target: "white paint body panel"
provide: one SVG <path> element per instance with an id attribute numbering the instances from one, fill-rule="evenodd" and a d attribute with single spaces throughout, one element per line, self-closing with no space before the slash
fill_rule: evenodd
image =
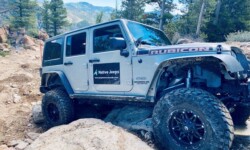
<path id="1" fill-rule="evenodd" d="M 69 82 L 72 87 L 74 92 L 77 93 L 81 93 L 88 90 L 88 77 L 89 79 L 88 72 L 88 60 L 89 51 L 90 49 L 89 44 L 86 44 L 86 54 L 74 56 L 67 57 L 66 54 L 66 41 L 67 37 L 73 35 L 71 34 L 70 34 L 65 37 L 64 48 L 64 63 L 71 62 L 74 64 L 70 65 L 64 65 L 63 71 L 69 81 Z M 90 43 L 89 42 L 89 34 L 88 30 L 82 30 L 84 31 L 76 32 L 77 34 L 80 33 L 86 32 L 87 37 L 86 39 L 86 43 Z"/>
<path id="2" fill-rule="evenodd" d="M 112 91 L 117 92 L 130 91 L 132 88 L 132 73 L 131 54 L 129 57 L 125 57 L 120 55 L 120 50 L 106 51 L 108 52 L 93 53 L 93 44 L 90 44 L 91 48 L 89 59 L 98 59 L 101 61 L 99 62 L 89 63 L 89 72 L 90 86 L 92 86 L 92 92 L 97 91 L 105 92 Z M 113 84 L 94 84 L 94 80 L 93 78 L 94 76 L 93 71 L 94 73 L 93 66 L 95 64 L 107 64 L 110 63 L 119 63 L 120 65 L 120 83 L 119 85 Z M 127 38 L 127 37 L 125 33 L 121 24 L 119 23 L 112 23 L 110 24 L 98 27 L 91 28 L 90 31 L 92 34 L 91 38 L 90 43 L 93 43 L 93 34 L 95 29 L 103 28 L 103 27 L 115 25 L 119 25 L 126 40 Z M 127 46 L 127 49 L 129 49 L 129 46 Z"/>

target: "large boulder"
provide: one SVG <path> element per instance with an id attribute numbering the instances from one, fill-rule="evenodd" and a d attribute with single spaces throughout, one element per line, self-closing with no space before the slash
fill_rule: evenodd
<path id="1" fill-rule="evenodd" d="M 152 115 L 152 111 L 153 111 L 151 107 L 146 107 L 130 106 L 127 106 L 123 107 L 118 107 L 112 110 L 104 120 L 106 122 L 110 122 L 115 125 L 119 126 L 126 129 L 130 131 L 139 131 L 143 130 L 148 132 L 152 132 L 153 131 L 152 126 L 152 121 L 151 117 Z"/>
<path id="2" fill-rule="evenodd" d="M 183 38 L 185 39 L 180 39 L 175 43 L 178 44 L 182 44 L 193 43 L 193 41 L 189 39 Z"/>
<path id="3" fill-rule="evenodd" d="M 39 136 L 26 150 L 53 150 L 57 149 L 64 150 L 85 150 L 83 149 L 92 150 L 101 150 L 99 149 L 108 150 L 152 150 L 152 148 L 150 147 L 140 139 L 134 135 L 125 131 L 124 129 L 115 126 L 109 123 L 106 123 L 100 120 L 96 119 L 81 119 L 70 124 L 61 126 L 55 127 L 44 133 Z"/>
<path id="4" fill-rule="evenodd" d="M 44 122 L 44 117 L 42 113 L 42 109 L 40 104 L 37 104 L 33 106 L 32 110 L 32 114 L 33 122 L 37 124 L 40 124 Z"/>
<path id="5" fill-rule="evenodd" d="M 0 43 L 0 51 L 9 51 L 9 45 L 6 43 Z"/>
<path id="6" fill-rule="evenodd" d="M 49 35 L 44 31 L 39 31 L 39 39 L 43 41 L 47 40 L 49 37 Z"/>
<path id="7" fill-rule="evenodd" d="M 6 28 L 2 27 L 0 29 L 0 43 L 6 43 L 8 39 L 8 32 Z"/>
<path id="8" fill-rule="evenodd" d="M 27 46 L 31 46 L 35 45 L 35 39 L 27 35 L 24 35 L 23 39 L 21 40 L 23 40 L 23 44 Z"/>

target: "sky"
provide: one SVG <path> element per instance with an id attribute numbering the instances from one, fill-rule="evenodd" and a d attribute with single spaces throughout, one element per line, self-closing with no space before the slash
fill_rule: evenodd
<path id="1" fill-rule="evenodd" d="M 62 0 L 66 3 L 71 2 L 87 2 L 96 6 L 107 6 L 115 8 L 116 6 L 116 0 Z M 154 11 L 157 7 L 157 5 L 146 5 L 145 10 L 147 12 Z M 180 14 L 180 11 L 178 10 L 174 10 L 173 14 Z M 123 0 L 117 0 L 118 6 L 118 8 L 121 4 L 121 1 Z M 181 6 L 177 1 L 179 0 L 174 0 L 174 2 L 179 6 L 177 7 L 181 7 Z"/>

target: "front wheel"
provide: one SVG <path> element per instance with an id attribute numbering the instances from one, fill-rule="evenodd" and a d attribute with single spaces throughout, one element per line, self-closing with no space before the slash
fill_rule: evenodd
<path id="1" fill-rule="evenodd" d="M 211 149 L 215 150 L 220 149 L 229 149 L 232 143 L 233 139 L 233 123 L 230 115 L 227 109 L 217 98 L 205 91 L 198 89 L 187 88 L 183 88 L 171 92 L 163 96 L 156 105 L 153 112 L 153 126 L 155 138 L 157 142 L 161 145 L 163 149 L 170 149 L 174 150 L 179 149 Z"/>

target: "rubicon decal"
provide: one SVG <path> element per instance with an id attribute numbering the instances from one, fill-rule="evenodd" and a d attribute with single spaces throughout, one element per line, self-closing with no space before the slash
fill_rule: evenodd
<path id="1" fill-rule="evenodd" d="M 176 53 L 191 52 L 202 52 L 213 51 L 213 48 L 205 47 L 198 47 L 196 48 L 173 48 L 169 49 L 155 50 L 151 50 L 149 54 L 152 55 L 165 54 L 172 53 Z"/>
<path id="2" fill-rule="evenodd" d="M 154 55 L 168 54 L 175 53 L 179 53 L 194 52 L 210 52 L 215 50 L 211 47 L 196 47 L 192 48 L 172 48 L 164 49 L 154 50 L 150 50 L 146 52 L 144 49 L 142 54 L 139 50 L 137 53 L 137 55 L 147 55 L 145 54 Z"/>
<path id="3" fill-rule="evenodd" d="M 93 72 L 94 84 L 120 84 L 120 64 L 118 63 L 108 63 L 104 64 L 94 64 L 93 68 Z"/>

